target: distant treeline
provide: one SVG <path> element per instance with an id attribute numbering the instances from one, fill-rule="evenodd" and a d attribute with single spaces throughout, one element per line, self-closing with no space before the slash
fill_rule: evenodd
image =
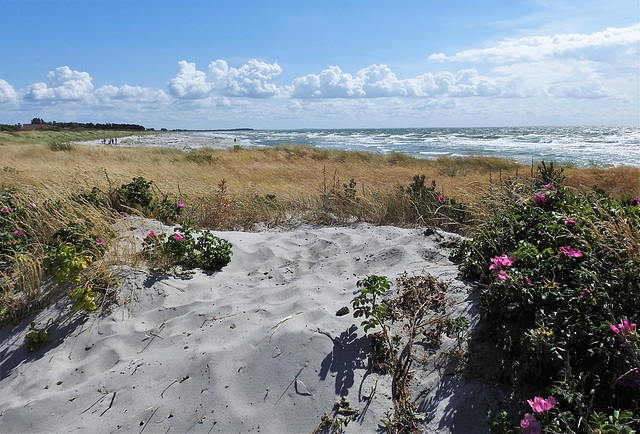
<path id="1" fill-rule="evenodd" d="M 68 122 L 54 122 L 47 123 L 53 128 L 66 128 L 75 129 L 82 128 L 86 129 L 107 130 L 123 130 L 144 131 L 145 127 L 140 125 L 132 124 L 110 123 L 90 123 Z"/>
<path id="2" fill-rule="evenodd" d="M 46 122 L 39 118 L 34 118 L 29 125 L 37 125 L 41 128 L 45 128 L 50 130 L 71 129 L 81 129 L 104 130 L 135 131 L 145 131 L 146 127 L 135 124 L 111 123 L 92 123 L 70 122 L 58 122 L 54 121 L 50 122 Z M 0 131 L 18 131 L 23 129 L 23 125 L 19 124 L 15 125 L 8 125 L 0 124 Z"/>

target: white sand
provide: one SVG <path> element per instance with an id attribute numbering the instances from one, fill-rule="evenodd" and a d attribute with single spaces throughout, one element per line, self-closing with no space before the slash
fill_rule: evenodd
<path id="1" fill-rule="evenodd" d="M 202 148 L 219 149 L 230 148 L 239 144 L 231 138 L 220 137 L 196 132 L 180 131 L 182 132 L 165 132 L 160 134 L 140 135 L 134 135 L 117 139 L 117 143 L 112 144 L 108 144 L 109 137 L 104 137 L 107 141 L 107 146 L 122 147 L 157 147 L 178 149 L 185 151 L 189 151 Z M 103 146 L 102 139 L 94 140 L 77 142 L 78 144 L 94 146 Z"/>
<path id="2" fill-rule="evenodd" d="M 335 316 L 337 309 L 351 305 L 358 280 L 372 274 L 383 275 L 394 281 L 403 271 L 413 275 L 428 273 L 445 279 L 455 279 L 457 272 L 441 242 L 456 236 L 449 234 L 424 235 L 424 230 L 360 225 L 349 227 L 307 227 L 285 232 L 215 232 L 234 244 L 232 262 L 220 272 L 207 275 L 199 270 L 189 276 L 173 277 L 130 270 L 123 280 L 123 305 L 104 318 L 69 316 L 52 335 L 52 344 L 29 354 L 22 342 L 32 320 L 41 327 L 61 311 L 52 307 L 14 327 L 5 327 L 0 336 L 0 432 L 158 432 L 261 432 L 266 433 L 313 432 L 324 412 L 331 414 L 333 406 L 344 395 L 362 416 L 348 425 L 346 432 L 376 433 L 385 412 L 393 412 L 390 377 L 367 371 L 368 339 L 352 314 Z M 480 388 L 452 369 L 443 354 L 454 342 L 446 337 L 441 348 L 428 362 L 429 370 L 416 372 L 412 385 L 426 432 L 487 432 L 487 413 L 496 400 L 480 392 Z M 470 287 L 453 280 L 449 296 L 453 304 L 447 312 L 477 320 Z M 120 236 L 139 238 L 159 223 L 132 217 L 121 223 Z M 376 387 L 371 403 L 364 399 Z"/>

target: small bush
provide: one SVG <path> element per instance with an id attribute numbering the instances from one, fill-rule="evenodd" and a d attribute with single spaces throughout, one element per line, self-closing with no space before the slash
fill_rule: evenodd
<path id="1" fill-rule="evenodd" d="M 182 214 L 185 204 L 181 201 L 177 201 L 169 198 L 165 196 L 156 206 L 153 214 L 157 218 L 164 221 L 177 221 Z"/>
<path id="2" fill-rule="evenodd" d="M 152 181 L 148 181 L 142 177 L 135 177 L 129 184 L 124 184 L 118 189 L 116 191 L 117 196 L 123 204 L 131 208 L 140 209 L 144 211 L 150 211 L 153 198 L 153 194 L 151 190 Z"/>
<path id="3" fill-rule="evenodd" d="M 43 263 L 44 268 L 52 275 L 58 284 L 63 284 L 67 282 L 72 282 L 76 283 L 80 281 L 80 275 L 83 270 L 87 268 L 87 264 L 88 258 L 78 253 L 75 247 L 69 243 L 62 243 L 54 247 L 48 248 Z"/>
<path id="4" fill-rule="evenodd" d="M 547 164 L 543 160 L 537 168 L 538 176 L 536 180 L 536 187 L 541 188 L 546 185 L 562 185 L 567 177 L 563 175 L 564 168 L 552 162 L 548 163 Z"/>
<path id="5" fill-rule="evenodd" d="M 90 221 L 82 223 L 72 221 L 52 235 L 52 244 L 67 244 L 73 246 L 79 254 L 87 257 L 89 262 L 102 255 L 106 248 L 103 239 L 92 233 L 93 225 Z"/>
<path id="6" fill-rule="evenodd" d="M 357 286 L 360 290 L 360 294 L 352 300 L 352 305 L 354 310 L 353 315 L 355 318 L 364 317 L 361 324 L 366 332 L 378 326 L 382 327 L 386 335 L 386 330 L 384 321 L 384 317 L 387 311 L 387 305 L 377 301 L 377 298 L 382 296 L 390 289 L 391 283 L 385 276 L 370 275 L 366 278 L 358 281 Z"/>
<path id="7" fill-rule="evenodd" d="M 107 200 L 105 196 L 101 193 L 97 187 L 93 187 L 90 193 L 80 193 L 72 197 L 73 200 L 80 203 L 85 202 L 90 204 L 98 208 L 107 207 Z"/>
<path id="8" fill-rule="evenodd" d="M 463 224 L 468 220 L 471 214 L 465 205 L 456 201 L 457 200 L 445 196 L 440 192 L 436 191 L 436 182 L 433 180 L 428 188 L 425 184 L 425 175 L 415 175 L 411 184 L 407 187 L 400 187 L 399 192 L 408 198 L 408 213 L 413 216 L 416 222 L 420 222 L 427 225 L 444 226 L 451 223 Z"/>
<path id="9" fill-rule="evenodd" d="M 92 287 L 88 285 L 85 286 L 81 286 L 76 288 L 71 292 L 71 296 L 74 301 L 74 310 L 77 311 L 84 309 L 88 311 L 92 311 L 98 309 L 94 298 L 98 296 L 99 293 L 92 291 Z"/>
<path id="10" fill-rule="evenodd" d="M 24 339 L 26 346 L 27 351 L 32 352 L 37 350 L 50 342 L 48 329 L 44 328 L 36 328 L 35 323 L 31 323 L 30 328 L 31 332 L 27 333 Z"/>
<path id="11" fill-rule="evenodd" d="M 196 229 L 190 221 L 175 228 L 173 235 L 149 233 L 143 242 L 143 256 L 155 263 L 161 265 L 171 266 L 180 265 L 187 269 L 200 268 L 215 271 L 220 270 L 230 262 L 232 254 L 232 244 L 225 240 L 215 236 L 209 232 Z"/>

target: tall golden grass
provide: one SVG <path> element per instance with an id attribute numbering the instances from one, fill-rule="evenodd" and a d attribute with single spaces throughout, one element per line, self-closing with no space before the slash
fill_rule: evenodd
<path id="1" fill-rule="evenodd" d="M 482 156 L 459 158 L 442 157 L 432 160 L 411 158 L 400 154 L 378 155 L 369 153 L 328 150 L 288 144 L 273 148 L 257 149 L 200 150 L 190 153 L 172 149 L 77 146 L 67 151 L 54 151 L 46 144 L 52 140 L 62 140 L 58 133 L 38 131 L 15 133 L 6 141 L 7 132 L 0 136 L 1 184 L 56 190 L 60 194 L 89 190 L 95 186 L 106 192 L 138 176 L 153 181 L 158 193 L 191 200 L 191 204 L 207 202 L 215 198 L 220 181 L 225 179 L 227 193 L 234 202 L 237 215 L 242 219 L 249 215 L 268 216 L 279 210 L 273 203 L 252 200 L 257 197 L 277 197 L 280 208 L 293 202 L 303 209 L 316 208 L 323 209 L 331 195 L 353 180 L 361 218 L 366 219 L 366 214 L 380 215 L 376 208 L 388 206 L 380 201 L 389 201 L 398 187 L 408 185 L 415 174 L 424 174 L 427 180 L 435 180 L 439 193 L 470 205 L 482 204 L 492 191 L 503 190 L 505 183 L 528 183 L 535 171 L 531 167 L 508 160 Z M 565 169 L 566 185 L 579 191 L 586 191 L 597 185 L 615 197 L 625 194 L 636 194 L 640 189 L 640 168 L 621 167 L 606 169 Z M 374 222 L 385 222 L 380 218 L 373 218 Z M 99 138 L 105 133 L 95 132 Z M 83 139 L 91 138 L 85 133 Z"/>
<path id="2" fill-rule="evenodd" d="M 504 159 L 476 156 L 461 158 L 440 157 L 434 160 L 416 159 L 400 154 L 379 155 L 363 152 L 336 151 L 289 144 L 284 144 L 275 148 L 214 150 L 204 149 L 189 153 L 171 149 L 79 146 L 67 151 L 54 151 L 46 144 L 74 137 L 84 140 L 104 136 L 105 132 L 70 133 L 34 131 L 15 133 L 0 132 L 1 184 L 33 188 L 46 188 L 62 195 L 90 190 L 95 186 L 106 193 L 138 176 L 153 181 L 158 193 L 190 200 L 189 205 L 199 204 L 204 211 L 204 203 L 214 200 L 222 179 L 240 224 L 249 215 L 265 216 L 291 214 L 291 202 L 308 211 L 315 208 L 319 211 L 326 210 L 328 203 L 335 204 L 344 185 L 354 180 L 356 201 L 351 204 L 364 220 L 368 214 L 376 223 L 395 223 L 375 216 L 383 212 L 379 210 L 392 205 L 393 195 L 399 186 L 408 186 L 415 174 L 424 174 L 428 181 L 434 180 L 440 193 L 472 206 L 485 203 L 488 195 L 499 193 L 500 200 L 505 199 L 505 185 L 527 184 L 535 173 L 534 168 Z M 637 195 L 640 190 L 640 168 L 621 167 L 606 169 L 589 168 L 585 169 L 567 168 L 565 184 L 578 191 L 586 191 L 597 185 L 615 197 L 625 194 Z M 315 214 L 324 220 L 323 212 L 307 212 L 308 216 Z M 254 200 L 274 196 L 276 201 Z M 108 132 L 116 137 L 129 134 Z"/>

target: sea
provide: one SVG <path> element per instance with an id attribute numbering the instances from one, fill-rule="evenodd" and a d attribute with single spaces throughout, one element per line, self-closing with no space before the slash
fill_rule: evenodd
<path id="1" fill-rule="evenodd" d="M 320 148 L 362 151 L 385 154 L 395 152 L 419 158 L 436 158 L 440 156 L 458 157 L 467 156 L 491 156 L 509 159 L 526 164 L 539 161 L 554 162 L 575 167 L 606 167 L 627 166 L 640 167 L 640 126 L 573 126 L 569 127 L 493 127 L 471 128 L 329 129 L 209 131 L 196 133 L 233 138 L 241 146 L 267 147 L 285 143 L 301 144 Z"/>

